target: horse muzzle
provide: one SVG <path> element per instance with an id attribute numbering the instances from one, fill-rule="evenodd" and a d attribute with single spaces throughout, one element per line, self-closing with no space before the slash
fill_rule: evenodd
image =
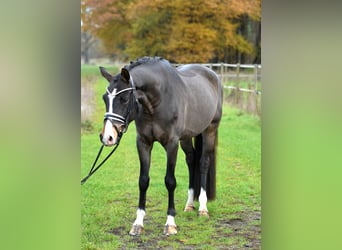
<path id="1" fill-rule="evenodd" d="M 105 123 L 103 128 L 100 134 L 100 140 L 104 146 L 109 146 L 107 147 L 113 146 L 118 143 L 119 137 L 122 133 L 122 126 L 118 126 L 114 124 L 109 120 L 105 120 Z"/>
<path id="2" fill-rule="evenodd" d="M 110 136 L 103 136 L 103 134 L 100 134 L 100 139 L 101 143 L 105 146 L 110 147 L 115 145 L 117 141 L 117 138 L 113 138 L 115 137 L 108 135 Z"/>

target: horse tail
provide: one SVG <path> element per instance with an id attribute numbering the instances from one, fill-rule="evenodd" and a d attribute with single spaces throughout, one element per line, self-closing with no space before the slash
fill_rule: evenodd
<path id="1" fill-rule="evenodd" d="M 208 200 L 214 200 L 216 197 L 216 153 L 218 138 L 218 130 L 216 130 L 215 137 L 215 142 L 214 147 L 209 157 L 209 168 L 207 178 L 207 189 L 206 191 Z"/>
<path id="2" fill-rule="evenodd" d="M 217 132 L 216 130 L 215 141 L 215 146 L 212 152 L 209 156 L 209 167 L 207 177 L 206 192 L 208 200 L 214 200 L 216 196 L 216 151 L 217 141 L 218 135 L 217 137 Z M 198 198 L 200 194 L 201 186 L 200 161 L 202 155 L 203 141 L 202 134 L 200 134 L 195 137 L 194 142 L 195 153 L 194 172 L 194 193 L 195 199 L 199 199 Z"/>

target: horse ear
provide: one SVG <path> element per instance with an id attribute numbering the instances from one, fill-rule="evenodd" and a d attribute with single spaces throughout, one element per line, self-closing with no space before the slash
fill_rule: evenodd
<path id="1" fill-rule="evenodd" d="M 130 75 L 127 69 L 123 68 L 121 70 L 121 78 L 128 83 L 130 79 Z"/>
<path id="2" fill-rule="evenodd" d="M 104 78 L 106 78 L 109 83 L 111 83 L 111 82 L 113 78 L 113 76 L 109 73 L 107 72 L 105 68 L 100 66 L 99 68 L 101 73 Z"/>

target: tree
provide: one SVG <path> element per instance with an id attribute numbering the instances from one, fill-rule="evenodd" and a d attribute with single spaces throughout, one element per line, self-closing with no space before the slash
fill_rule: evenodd
<path id="1" fill-rule="evenodd" d="M 82 30 L 81 35 L 81 55 L 83 56 L 85 65 L 86 64 L 89 64 L 90 57 L 90 53 L 91 47 L 95 44 L 95 40 L 93 36 L 88 32 L 83 32 Z"/>
<path id="2" fill-rule="evenodd" d="M 143 0 L 138 2 L 132 2 L 128 11 L 127 16 L 131 24 L 131 40 L 127 45 L 125 52 L 133 58 L 149 55 L 154 56 L 161 55 L 166 56 L 166 48 L 170 35 L 172 15 L 172 11 L 168 0 Z M 135 14 L 139 13 L 139 15 Z"/>
<path id="3" fill-rule="evenodd" d="M 90 25 L 89 29 L 92 34 L 101 39 L 104 46 L 107 52 L 110 57 L 121 57 L 126 58 L 126 55 L 123 54 L 127 44 L 131 41 L 131 25 L 129 21 L 126 17 L 127 11 L 129 4 L 132 0 L 124 1 L 100 0 L 83 0 L 89 10 L 90 14 L 89 13 L 90 18 L 87 20 Z"/>
<path id="4" fill-rule="evenodd" d="M 261 9 L 261 4 L 260 0 L 224 0 L 217 4 L 216 13 L 214 22 L 215 28 L 218 32 L 216 48 L 214 57 L 219 61 L 240 62 L 241 55 L 245 54 L 250 55 L 255 53 L 255 45 L 248 40 L 243 32 L 241 32 L 241 27 L 244 23 L 246 16 L 252 18 L 250 19 L 260 21 Z"/>
<path id="5" fill-rule="evenodd" d="M 260 0 L 195 0 L 191 1 L 175 0 L 171 1 L 163 0 L 130 0 L 125 2 L 121 1 L 99 0 L 83 0 L 91 12 L 91 33 L 101 38 L 107 50 L 110 55 L 122 55 L 131 59 L 147 55 L 153 56 L 157 55 L 165 57 L 171 61 L 184 63 L 189 62 L 226 61 L 239 61 L 255 58 L 259 52 L 260 37 L 255 35 L 259 32 L 249 30 L 260 26 Z"/>
<path id="6" fill-rule="evenodd" d="M 81 54 L 84 58 L 85 63 L 88 64 L 89 62 L 89 55 L 91 47 L 94 45 L 95 41 L 94 37 L 91 33 L 91 24 L 92 26 L 91 20 L 90 9 L 89 9 L 84 1 L 81 1 Z"/>
<path id="7" fill-rule="evenodd" d="M 172 8 L 173 12 L 171 30 L 169 40 L 166 46 L 167 52 L 167 56 L 173 61 L 185 63 L 192 62 L 204 62 L 209 60 L 212 56 L 215 49 L 214 44 L 217 35 L 216 30 L 212 28 L 212 17 L 214 13 L 216 5 L 212 2 L 203 0 L 189 1 L 176 0 L 172 2 Z"/>

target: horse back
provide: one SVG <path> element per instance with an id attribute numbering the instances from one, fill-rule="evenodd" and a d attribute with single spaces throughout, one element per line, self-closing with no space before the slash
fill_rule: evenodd
<path id="1" fill-rule="evenodd" d="M 189 64 L 187 65 L 183 65 L 177 68 L 177 70 L 179 74 L 184 80 L 189 81 L 193 81 L 193 78 L 200 76 L 207 80 L 215 87 L 219 88 L 221 84 L 219 79 L 216 73 L 210 69 L 202 65 L 198 64 Z"/>

